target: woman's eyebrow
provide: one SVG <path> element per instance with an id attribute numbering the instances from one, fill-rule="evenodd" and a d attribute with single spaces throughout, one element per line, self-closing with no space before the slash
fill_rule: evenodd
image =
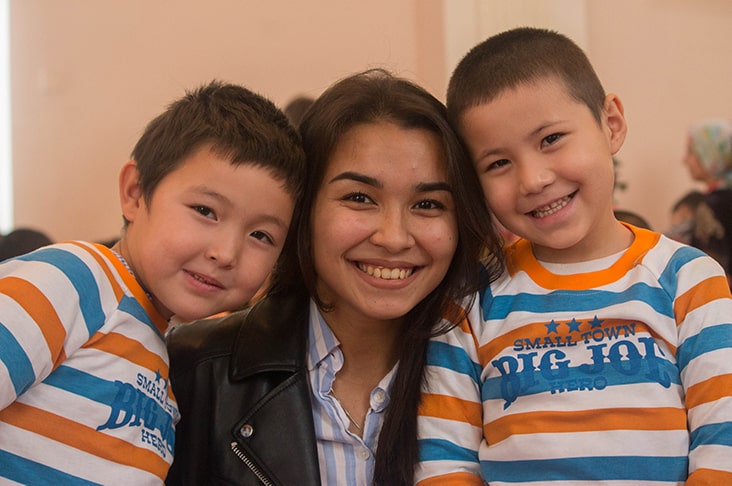
<path id="1" fill-rule="evenodd" d="M 379 188 L 383 188 L 383 184 L 376 179 L 372 177 L 366 175 L 351 171 L 347 171 L 340 174 L 331 179 L 328 183 L 332 183 L 341 180 L 352 180 L 366 184 L 375 187 Z"/>
<path id="2" fill-rule="evenodd" d="M 378 188 L 383 188 L 383 184 L 375 178 L 351 171 L 347 171 L 336 176 L 328 182 L 331 183 L 341 180 L 351 180 L 366 184 Z M 427 182 L 416 184 L 416 192 L 446 191 L 451 193 L 453 192 L 451 186 L 446 182 L 439 181 L 441 182 Z"/>
<path id="3" fill-rule="evenodd" d="M 417 193 L 418 192 L 445 191 L 452 193 L 453 191 L 450 185 L 446 182 L 429 182 L 431 183 L 424 182 L 426 183 L 421 183 L 416 186 Z"/>

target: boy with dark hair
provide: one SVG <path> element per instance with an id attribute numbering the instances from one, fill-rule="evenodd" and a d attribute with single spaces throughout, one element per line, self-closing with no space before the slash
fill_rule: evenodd
<path id="1" fill-rule="evenodd" d="M 251 298 L 269 274 L 283 246 L 296 200 L 302 191 L 305 161 L 299 136 L 281 111 L 266 99 L 240 86 L 213 82 L 185 95 L 149 124 L 120 175 L 120 199 L 125 226 L 122 237 L 110 250 L 102 245 L 76 241 L 52 245 L 0 264 L 0 481 L 53 483 L 162 484 L 172 461 L 175 424 L 180 416 L 169 383 L 168 357 L 164 339 L 171 317 L 187 322 L 239 307 Z"/>
<path id="2" fill-rule="evenodd" d="M 722 268 L 706 254 L 648 230 L 619 222 L 613 214 L 613 156 L 621 147 L 627 131 L 623 107 L 617 95 L 605 93 L 586 55 L 575 43 L 561 34 L 543 29 L 519 28 L 493 36 L 470 51 L 457 67 L 449 84 L 447 102 L 451 119 L 467 144 L 489 205 L 500 223 L 521 238 L 505 248 L 507 271 L 481 293 L 465 324 L 451 333 L 434 339 L 428 357 L 430 376 L 422 402 L 420 424 L 421 450 L 420 484 L 528 484 L 601 482 L 605 484 L 732 484 L 732 299 Z"/>

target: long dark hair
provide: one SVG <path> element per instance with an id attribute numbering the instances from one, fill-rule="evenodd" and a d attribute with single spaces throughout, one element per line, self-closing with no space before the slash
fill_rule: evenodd
<path id="1" fill-rule="evenodd" d="M 424 371 L 427 345 L 430 338 L 455 326 L 464 317 L 461 307 L 453 303 L 471 298 L 478 286 L 486 284 L 485 277 L 493 279 L 502 267 L 500 242 L 492 225 L 479 182 L 464 147 L 448 122 L 444 105 L 427 91 L 415 84 L 381 69 L 375 69 L 350 76 L 334 84 L 319 97 L 308 111 L 300 126 L 308 166 L 304 199 L 298 207 L 287 247 L 272 281 L 272 291 L 286 291 L 294 285 L 305 285 L 318 304 L 326 309 L 329 304 L 320 299 L 316 291 L 317 277 L 313 261 L 311 212 L 331 156 L 343 134 L 358 125 L 383 121 L 394 123 L 402 127 L 425 129 L 438 135 L 443 145 L 448 182 L 454 190 L 453 195 L 456 209 L 459 241 L 448 272 L 439 285 L 406 316 L 398 351 L 399 365 L 392 388 L 377 451 L 374 478 L 376 484 L 413 485 L 414 467 L 418 460 L 417 414 Z M 482 272 L 478 262 L 483 254 L 491 255 Z"/>

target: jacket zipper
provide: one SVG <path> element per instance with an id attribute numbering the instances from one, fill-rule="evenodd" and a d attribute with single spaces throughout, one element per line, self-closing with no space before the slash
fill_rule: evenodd
<path id="1" fill-rule="evenodd" d="M 266 477 L 257 467 L 239 448 L 237 443 L 234 440 L 231 444 L 231 449 L 237 456 L 252 472 L 259 480 L 263 485 L 268 486 L 273 486 L 273 483 L 269 481 Z"/>

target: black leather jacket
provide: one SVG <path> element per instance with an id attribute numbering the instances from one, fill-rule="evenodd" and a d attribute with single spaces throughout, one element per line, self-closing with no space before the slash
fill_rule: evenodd
<path id="1" fill-rule="evenodd" d="M 182 418 L 176 429 L 175 459 L 165 484 L 172 485 L 230 484 L 235 485 L 320 485 L 320 479 L 306 362 L 306 349 L 309 309 L 307 295 L 267 298 L 247 312 L 242 312 L 220 319 L 207 320 L 175 327 L 168 335 L 172 389 L 177 399 Z"/>

